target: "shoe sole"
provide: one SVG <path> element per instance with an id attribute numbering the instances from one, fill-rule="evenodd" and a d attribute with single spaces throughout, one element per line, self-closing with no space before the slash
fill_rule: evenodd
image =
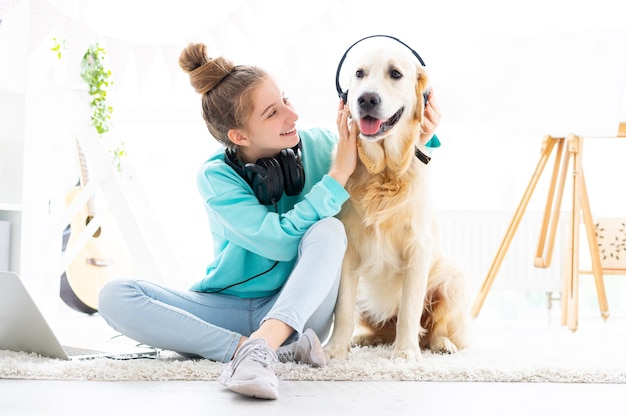
<path id="1" fill-rule="evenodd" d="M 237 384 L 232 384 L 225 387 L 230 390 L 237 393 L 250 397 L 259 399 L 274 400 L 278 398 L 277 388 L 275 386 L 274 388 L 268 387 L 265 388 L 256 383 L 239 383 Z"/>

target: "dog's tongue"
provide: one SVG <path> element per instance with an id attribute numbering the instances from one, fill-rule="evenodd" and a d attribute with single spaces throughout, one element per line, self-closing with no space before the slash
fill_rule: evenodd
<path id="1" fill-rule="evenodd" d="M 382 123 L 380 119 L 375 118 L 367 116 L 360 119 L 360 128 L 361 132 L 367 135 L 372 135 L 376 134 L 379 130 Z"/>

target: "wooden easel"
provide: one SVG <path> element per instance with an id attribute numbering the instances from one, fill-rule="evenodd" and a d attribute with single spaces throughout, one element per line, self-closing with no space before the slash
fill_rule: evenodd
<path id="1" fill-rule="evenodd" d="M 583 138 L 571 134 L 564 138 L 556 138 L 546 135 L 542 141 L 541 156 L 533 175 L 511 222 L 472 307 L 471 313 L 474 318 L 478 315 L 495 278 L 543 171 L 556 146 L 556 151 L 553 170 L 546 203 L 536 256 L 534 262 L 535 267 L 548 268 L 551 263 L 556 233 L 565 183 L 569 172 L 572 178 L 571 218 L 568 224 L 569 234 L 565 247 L 568 253 L 565 268 L 561 298 L 561 323 L 574 332 L 578 327 L 579 271 L 579 245 L 581 212 L 586 232 L 595 284 L 602 318 L 607 319 L 609 315 L 605 289 L 594 225 L 591 212 L 582 163 L 582 152 Z M 570 159 L 573 169 L 569 170 Z"/>

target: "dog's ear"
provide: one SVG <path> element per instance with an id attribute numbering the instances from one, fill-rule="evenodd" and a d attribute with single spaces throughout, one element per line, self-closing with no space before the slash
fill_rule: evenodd
<path id="1" fill-rule="evenodd" d="M 416 91 L 417 102 L 416 111 L 414 116 L 416 120 L 421 124 L 423 120 L 423 114 L 426 104 L 426 98 L 430 83 L 426 68 L 419 66 L 417 74 Z"/>

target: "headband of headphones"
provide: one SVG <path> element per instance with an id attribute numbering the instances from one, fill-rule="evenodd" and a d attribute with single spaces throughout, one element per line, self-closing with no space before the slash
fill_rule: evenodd
<path id="1" fill-rule="evenodd" d="M 356 45 L 364 40 L 376 37 L 382 37 L 392 39 L 408 48 L 417 59 L 422 66 L 426 66 L 423 60 L 415 50 L 414 50 L 405 43 L 395 37 L 387 35 L 373 35 L 362 38 L 354 43 L 347 49 L 339 62 L 336 73 L 336 88 L 339 96 L 341 100 L 345 103 L 347 102 L 347 97 L 348 93 L 346 89 L 345 93 L 341 88 L 339 80 L 340 73 L 343 63 L 346 58 L 349 51 Z M 425 98 L 428 96 L 425 94 Z"/>

